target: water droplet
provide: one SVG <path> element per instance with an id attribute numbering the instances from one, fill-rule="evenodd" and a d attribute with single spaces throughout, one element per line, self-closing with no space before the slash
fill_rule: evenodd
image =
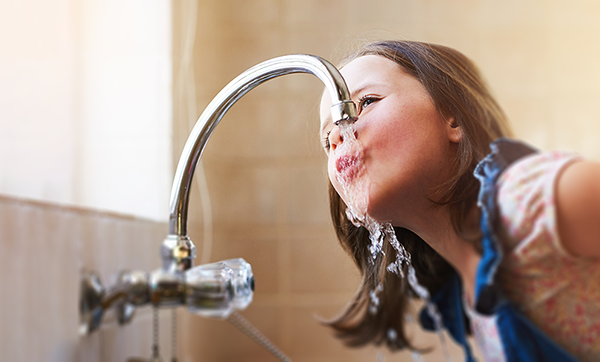
<path id="1" fill-rule="evenodd" d="M 415 362 L 425 362 L 425 360 L 421 355 L 421 354 L 415 351 L 412 351 L 411 356 L 412 361 Z"/>
<path id="2" fill-rule="evenodd" d="M 383 292 L 383 286 L 380 282 L 376 289 L 370 291 L 369 294 L 370 301 L 369 312 L 372 314 L 376 314 L 380 303 L 380 300 L 378 295 L 382 290 Z"/>
<path id="3" fill-rule="evenodd" d="M 393 328 L 389 328 L 387 332 L 387 339 L 391 342 L 396 342 L 397 340 L 397 333 L 395 329 Z"/>

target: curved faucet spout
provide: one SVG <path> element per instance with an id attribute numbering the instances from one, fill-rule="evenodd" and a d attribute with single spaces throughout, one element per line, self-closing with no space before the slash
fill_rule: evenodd
<path id="1" fill-rule="evenodd" d="M 325 85 L 332 99 L 332 119 L 336 124 L 341 121 L 352 122 L 356 120 L 356 108 L 350 97 L 346 84 L 338 70 L 329 62 L 317 56 L 299 54 L 278 57 L 263 62 L 249 69 L 237 77 L 221 90 L 202 113 L 190 134 L 182 152 L 177 168 L 171 193 L 169 229 L 170 234 L 165 241 L 162 252 L 165 268 L 175 268 L 179 270 L 186 270 L 193 265 L 192 260 L 195 255 L 195 248 L 187 236 L 187 217 L 190 189 L 195 169 L 207 142 L 217 124 L 232 105 L 249 91 L 268 80 L 284 75 L 294 73 L 309 73 L 318 77 Z"/>

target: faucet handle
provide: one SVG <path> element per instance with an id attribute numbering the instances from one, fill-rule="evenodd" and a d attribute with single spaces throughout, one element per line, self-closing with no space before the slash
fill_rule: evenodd
<path id="1" fill-rule="evenodd" d="M 250 264 L 243 259 L 239 258 L 214 263 L 201 265 L 189 270 L 185 273 L 186 295 L 185 303 L 192 313 L 206 317 L 225 319 L 236 309 L 244 309 L 252 302 L 254 287 L 254 279 Z"/>
<path id="2" fill-rule="evenodd" d="M 234 290 L 233 305 L 235 309 L 242 310 L 248 307 L 248 305 L 252 302 L 255 283 L 251 265 L 242 258 L 236 258 L 222 261 L 233 270 L 233 276 L 232 285 Z"/>
<path id="3" fill-rule="evenodd" d="M 227 318 L 233 310 L 232 299 L 233 301 L 233 284 L 232 286 L 233 272 L 224 262 L 215 262 L 217 263 L 205 264 L 193 268 L 185 272 L 185 285 L 186 283 L 185 302 L 189 311 L 198 315 L 211 318 Z"/>

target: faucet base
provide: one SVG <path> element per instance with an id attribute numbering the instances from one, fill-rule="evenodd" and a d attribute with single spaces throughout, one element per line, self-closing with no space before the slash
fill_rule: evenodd
<path id="1" fill-rule="evenodd" d="M 181 272 L 185 272 L 193 267 L 193 261 L 196 256 L 196 249 L 191 239 L 187 236 L 180 236 L 171 234 L 166 237 L 161 246 L 161 256 L 163 260 L 163 269 L 167 271 Z"/>

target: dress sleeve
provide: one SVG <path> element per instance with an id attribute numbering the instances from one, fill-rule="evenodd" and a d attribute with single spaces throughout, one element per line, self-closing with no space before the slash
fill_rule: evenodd
<path id="1" fill-rule="evenodd" d="M 509 167 L 499 178 L 497 195 L 500 221 L 500 227 L 502 231 L 501 242 L 505 250 L 510 252 L 514 258 L 513 262 L 524 263 L 532 262 L 556 253 L 563 257 L 571 257 L 562 246 L 557 229 L 555 201 L 556 180 L 566 166 L 580 159 L 576 154 L 557 151 L 532 155 L 525 157 Z"/>
<path id="2" fill-rule="evenodd" d="M 600 279 L 600 262 L 594 259 L 582 258 L 568 254 L 562 246 L 557 227 L 555 201 L 556 180 L 567 166 L 581 158 L 571 153 L 554 152 L 528 156 L 512 165 L 500 177 L 497 184 L 499 241 L 504 248 L 504 256 L 498 276 L 506 295 L 532 323 L 536 325 L 553 340 L 582 361 L 600 361 L 600 289 L 597 284 Z"/>

